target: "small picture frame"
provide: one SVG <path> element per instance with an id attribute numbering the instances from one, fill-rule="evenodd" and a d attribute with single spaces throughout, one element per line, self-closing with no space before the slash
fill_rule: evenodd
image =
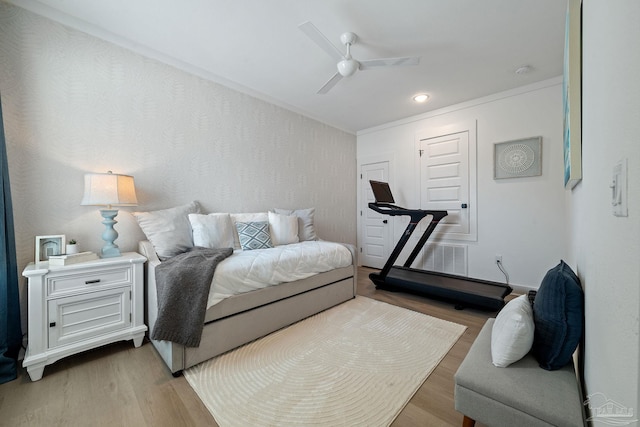
<path id="1" fill-rule="evenodd" d="M 65 235 L 47 235 L 45 236 L 36 236 L 35 241 L 35 263 L 48 261 L 49 256 L 64 254 L 66 241 Z"/>

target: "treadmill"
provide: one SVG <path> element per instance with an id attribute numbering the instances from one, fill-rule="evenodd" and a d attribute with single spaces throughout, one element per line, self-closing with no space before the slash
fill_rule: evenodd
<path id="1" fill-rule="evenodd" d="M 428 297 L 454 302 L 456 309 L 462 309 L 466 307 L 472 307 L 494 311 L 500 310 L 505 304 L 504 297 L 510 294 L 513 289 L 509 286 L 501 283 L 481 280 L 462 276 L 411 268 L 415 259 L 440 221 L 448 215 L 447 211 L 437 210 L 407 209 L 396 205 L 388 183 L 370 180 L 370 184 L 377 202 L 368 204 L 369 208 L 383 215 L 396 216 L 410 216 L 410 221 L 403 234 L 381 271 L 376 273 L 371 273 L 369 277 L 378 289 L 399 290 L 405 290 Z M 427 216 L 431 216 L 431 221 L 403 266 L 395 266 L 395 262 L 420 221 Z"/>

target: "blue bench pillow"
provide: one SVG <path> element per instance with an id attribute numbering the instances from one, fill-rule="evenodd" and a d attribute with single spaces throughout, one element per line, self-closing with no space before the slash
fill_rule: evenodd
<path id="1" fill-rule="evenodd" d="M 542 368 L 549 370 L 559 369 L 568 364 L 582 337 L 584 326 L 584 294 L 579 280 L 572 269 L 562 260 L 558 265 L 547 272 L 536 295 L 533 308 L 535 325 L 534 340 L 532 348 L 532 353 Z"/>

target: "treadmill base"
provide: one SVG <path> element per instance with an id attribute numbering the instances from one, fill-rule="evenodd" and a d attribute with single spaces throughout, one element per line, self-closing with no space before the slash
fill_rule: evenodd
<path id="1" fill-rule="evenodd" d="M 455 308 L 460 310 L 466 307 L 470 307 L 493 311 L 501 309 L 505 304 L 504 297 L 510 294 L 512 290 L 510 286 L 500 283 L 423 270 L 394 266 L 390 270 L 386 277 L 382 278 L 378 273 L 371 273 L 369 276 L 377 288 L 392 291 L 408 291 L 412 293 L 455 303 Z"/>

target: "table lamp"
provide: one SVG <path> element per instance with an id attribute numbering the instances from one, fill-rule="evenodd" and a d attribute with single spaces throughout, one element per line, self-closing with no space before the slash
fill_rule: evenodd
<path id="1" fill-rule="evenodd" d="M 114 174 L 110 171 L 107 173 L 91 173 L 85 174 L 84 179 L 85 183 L 84 190 L 84 194 L 81 205 L 106 206 L 106 209 L 100 209 L 100 213 L 104 219 L 102 222 L 106 228 L 102 235 L 102 239 L 106 242 L 105 246 L 101 249 L 101 258 L 117 257 L 121 255 L 119 248 L 114 242 L 118 237 L 118 232 L 112 227 L 118 222 L 114 219 L 118 213 L 118 209 L 112 209 L 112 206 L 137 206 L 137 200 L 136 196 L 133 176 Z"/>

